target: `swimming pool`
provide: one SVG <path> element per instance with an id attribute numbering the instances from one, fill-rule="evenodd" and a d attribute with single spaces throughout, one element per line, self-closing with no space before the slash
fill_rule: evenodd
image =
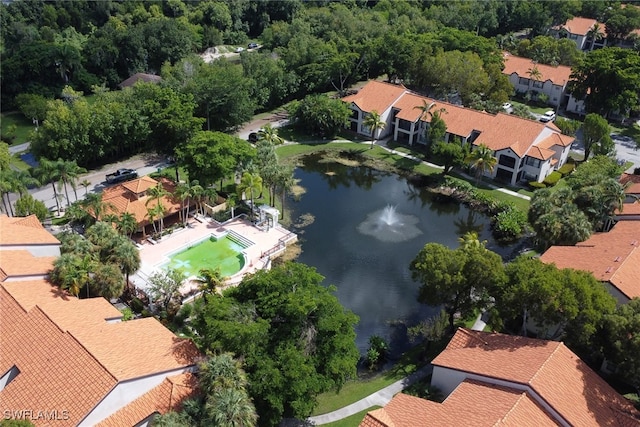
<path id="1" fill-rule="evenodd" d="M 169 255 L 170 261 L 162 266 L 165 268 L 170 268 L 182 270 L 186 277 L 197 276 L 201 269 L 214 269 L 219 268 L 223 277 L 230 277 L 242 270 L 246 263 L 245 255 L 242 251 L 250 245 L 239 236 L 228 233 L 219 237 L 211 236 L 173 254 Z"/>

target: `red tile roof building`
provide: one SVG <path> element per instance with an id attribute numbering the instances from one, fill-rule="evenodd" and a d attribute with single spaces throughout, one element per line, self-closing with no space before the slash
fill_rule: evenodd
<path id="1" fill-rule="evenodd" d="M 540 257 L 541 261 L 550 264 L 554 264 L 559 268 L 569 268 L 591 272 L 596 278 L 606 284 L 611 294 L 621 303 L 626 303 L 629 299 L 640 296 L 640 221 L 619 221 L 609 232 L 597 233 L 593 235 L 588 239 L 573 246 L 552 246 Z"/>
<path id="2" fill-rule="evenodd" d="M 605 25 L 594 19 L 581 17 L 574 17 L 565 22 L 566 23 L 552 29 L 552 33 L 559 38 L 568 38 L 576 43 L 577 48 L 581 50 L 591 50 L 606 46 L 607 38 Z M 599 37 L 591 37 L 591 31 L 598 28 Z"/>
<path id="3" fill-rule="evenodd" d="M 571 71 L 571 67 L 560 65 L 555 66 L 536 63 L 531 59 L 512 55 L 505 51 L 503 55 L 505 67 L 502 74 L 507 75 L 516 92 L 523 93 L 529 92 L 534 100 L 541 94 L 547 95 L 548 99 L 547 103 L 552 106 L 557 106 L 562 102 L 566 86 L 569 81 Z M 532 70 L 536 70 L 540 73 L 538 77 L 531 74 Z"/>
<path id="4" fill-rule="evenodd" d="M 431 382 L 448 396 L 442 404 L 401 394 L 397 395 L 384 408 L 369 412 L 360 427 L 469 426 L 591 426 L 639 426 L 640 413 L 562 343 L 515 336 L 459 329 L 443 352 L 433 360 L 434 370 Z"/>
<path id="5" fill-rule="evenodd" d="M 541 182 L 549 173 L 565 164 L 573 138 L 562 134 L 554 124 L 524 119 L 511 115 L 499 113 L 495 115 L 428 98 L 409 91 L 405 87 L 371 80 L 358 93 L 345 97 L 343 101 L 349 103 L 353 112 L 350 118 L 350 130 L 370 137 L 371 131 L 362 124 L 368 113 L 375 110 L 386 124 L 379 138 L 390 137 L 395 141 L 409 143 L 426 143 L 425 134 L 431 120 L 429 115 L 423 115 L 419 107 L 425 104 L 434 104 L 432 111 L 442 111 L 441 116 L 447 127 L 446 141 L 458 140 L 477 146 L 481 144 L 487 145 L 499 160 L 493 172 L 486 172 L 493 178 L 498 178 L 513 184 L 523 180 Z"/>
<path id="6" fill-rule="evenodd" d="M 144 176 L 139 178 L 106 188 L 102 194 L 102 200 L 107 206 L 106 213 L 111 213 L 119 217 L 121 215 L 126 212 L 132 214 L 135 218 L 141 231 L 146 232 L 146 227 L 151 225 L 150 218 L 148 213 L 149 209 L 157 206 L 157 201 L 151 198 L 147 195 L 147 191 L 160 183 L 164 189 L 169 194 L 160 198 L 160 203 L 164 206 L 165 218 L 180 212 L 181 206 L 180 200 L 173 196 L 176 189 L 176 184 L 165 178 L 161 178 L 156 180 L 147 176 Z M 157 217 L 153 220 L 157 221 Z"/>
<path id="7" fill-rule="evenodd" d="M 0 259 L 0 410 L 4 417 L 28 419 L 38 426 L 93 426 L 101 422 L 122 426 L 144 425 L 155 414 L 178 408 L 183 399 L 196 391 L 191 374 L 200 355 L 192 341 L 177 337 L 152 317 L 123 322 L 121 313 L 103 298 L 78 299 L 47 282 L 45 276 L 55 257 L 37 255 L 43 244 L 52 245 L 58 241 L 41 227 L 30 220 L 0 217 L 1 236 Z M 22 231 L 23 241 L 18 238 Z"/>

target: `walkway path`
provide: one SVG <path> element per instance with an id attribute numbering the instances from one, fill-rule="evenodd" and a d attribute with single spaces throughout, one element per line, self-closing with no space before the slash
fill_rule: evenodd
<path id="1" fill-rule="evenodd" d="M 378 141 L 378 145 L 384 149 L 392 153 L 415 161 L 437 169 L 443 169 L 443 167 L 439 165 L 434 164 L 424 161 L 419 158 L 409 154 L 392 149 L 387 146 L 387 140 Z M 496 186 L 490 183 L 484 182 L 484 184 L 492 189 L 517 197 L 527 200 L 530 200 L 530 197 L 526 195 L 520 194 L 511 190 Z M 459 172 L 461 175 L 470 180 L 473 180 L 473 178 L 463 172 Z"/>
<path id="2" fill-rule="evenodd" d="M 385 406 L 391 400 L 393 396 L 406 388 L 410 385 L 432 373 L 432 364 L 422 368 L 408 376 L 354 403 L 332 412 L 325 414 L 311 417 L 307 420 L 314 425 L 321 425 L 340 420 L 363 411 L 374 406 Z"/>

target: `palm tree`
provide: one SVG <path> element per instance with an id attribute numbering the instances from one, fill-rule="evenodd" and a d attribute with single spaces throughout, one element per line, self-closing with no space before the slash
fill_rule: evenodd
<path id="1" fill-rule="evenodd" d="M 87 196 L 88 192 L 88 187 L 91 186 L 91 182 L 89 180 L 85 179 L 84 180 L 80 182 L 80 185 L 84 187 L 85 191 L 85 196 Z"/>
<path id="2" fill-rule="evenodd" d="M 67 202 L 67 208 L 70 204 L 70 198 L 68 192 L 67 183 L 71 180 L 75 170 L 74 166 L 75 162 L 69 162 L 60 158 L 55 162 L 55 166 L 58 172 L 58 176 L 59 176 L 63 186 Z"/>
<path id="3" fill-rule="evenodd" d="M 474 231 L 470 231 L 465 233 L 462 237 L 458 238 L 459 243 L 461 244 L 461 248 L 466 249 L 485 249 L 487 241 L 486 240 L 480 241 L 479 238 L 478 233 Z"/>
<path id="4" fill-rule="evenodd" d="M 498 160 L 493 155 L 493 151 L 483 144 L 481 144 L 467 156 L 465 160 L 470 166 L 476 170 L 476 185 L 478 184 L 481 177 L 487 170 L 492 172 Z"/>
<path id="5" fill-rule="evenodd" d="M 231 388 L 228 388 L 215 393 L 212 404 L 208 405 L 211 420 L 215 426 L 224 427 L 252 427 L 256 425 L 258 419 L 255 408 L 253 404 L 245 391 Z"/>
<path id="6" fill-rule="evenodd" d="M 376 110 L 372 110 L 364 119 L 362 124 L 366 127 L 371 130 L 372 141 L 370 149 L 372 149 L 375 144 L 376 140 L 376 133 L 380 130 L 385 128 L 386 124 L 381 118 L 380 114 Z"/>
<path id="7" fill-rule="evenodd" d="M 151 188 L 147 190 L 147 194 L 149 197 L 145 205 L 147 206 L 155 200 L 156 204 L 154 208 L 153 206 L 154 212 L 159 219 L 160 233 L 162 233 L 164 224 L 164 214 L 166 213 L 166 209 L 162 203 L 161 199 L 166 196 L 170 194 L 164 187 L 161 182 L 158 182 L 156 186 Z"/>
<path id="8" fill-rule="evenodd" d="M 137 230 L 138 223 L 134 215 L 128 212 L 123 212 L 120 216 L 116 223 L 116 228 L 121 234 L 126 235 L 130 238 L 133 233 Z"/>
<path id="9" fill-rule="evenodd" d="M 542 77 L 542 74 L 535 63 L 534 62 L 534 66 L 527 71 L 527 73 L 529 77 L 529 91 L 531 88 L 531 83 L 535 81 L 539 81 Z"/>
<path id="10" fill-rule="evenodd" d="M 208 268 L 199 270 L 199 275 L 195 281 L 201 284 L 200 289 L 206 302 L 207 296 L 215 294 L 224 284 L 224 279 L 221 273 L 219 268 L 211 269 L 213 268 Z"/>
<path id="11" fill-rule="evenodd" d="M 244 193 L 248 191 L 249 193 L 251 204 L 251 215 L 253 220 L 254 212 L 254 198 L 255 194 L 261 190 L 262 186 L 262 178 L 258 174 L 254 174 L 249 172 L 244 172 L 242 176 L 240 184 L 238 186 L 238 191 L 240 194 Z"/>
<path id="12" fill-rule="evenodd" d="M 34 177 L 44 184 L 46 182 L 51 183 L 54 195 L 56 202 L 58 212 L 60 212 L 60 206 L 59 199 L 57 191 L 56 184 L 60 179 L 60 175 L 57 166 L 57 162 L 50 160 L 46 158 L 40 158 L 38 167 L 34 171 Z"/>
<path id="13" fill-rule="evenodd" d="M 258 140 L 263 140 L 268 142 L 274 145 L 278 145 L 284 143 L 284 139 L 278 135 L 278 131 L 277 128 L 273 128 L 270 123 L 269 122 L 258 131 Z"/>
<path id="14" fill-rule="evenodd" d="M 181 204 L 181 215 L 184 225 L 188 224 L 187 223 L 188 215 L 188 209 L 189 203 L 186 201 L 190 201 L 190 186 L 188 182 L 179 182 L 176 188 L 174 195 L 180 200 Z M 185 204 L 186 206 L 186 213 L 185 210 Z"/>
<path id="15" fill-rule="evenodd" d="M 92 215 L 97 221 L 101 221 L 104 216 L 112 209 L 115 209 L 112 203 L 103 201 L 103 193 L 93 193 L 86 196 L 86 198 L 80 203 L 84 206 L 90 211 Z"/>
<path id="16" fill-rule="evenodd" d="M 129 286 L 129 275 L 140 268 L 140 257 L 138 249 L 133 244 L 131 241 L 122 237 L 123 240 L 118 242 L 113 248 L 109 257 L 109 261 L 119 266 L 120 269 L 124 275 L 125 281 L 125 286 Z"/>
<path id="17" fill-rule="evenodd" d="M 189 193 L 191 198 L 195 199 L 196 205 L 196 211 L 201 213 L 203 200 L 205 189 L 200 185 L 198 180 L 193 180 L 190 187 Z"/>
<path id="18" fill-rule="evenodd" d="M 205 401 L 203 417 L 207 424 L 224 427 L 251 427 L 256 425 L 257 419 L 255 408 L 247 393 L 248 382 L 245 373 L 240 364 L 230 353 L 224 353 L 212 357 L 199 365 L 199 384 L 205 395 Z"/>
<path id="19" fill-rule="evenodd" d="M 237 205 L 237 195 L 235 194 L 230 194 L 227 196 L 226 203 L 228 208 L 230 209 L 231 213 L 231 218 L 235 218 L 235 214 L 234 210 Z"/>
<path id="20" fill-rule="evenodd" d="M 597 22 L 596 22 L 587 33 L 587 38 L 590 42 L 588 50 L 593 50 L 594 44 L 598 41 L 603 40 L 604 36 L 601 24 Z"/>
<path id="21" fill-rule="evenodd" d="M 18 172 L 11 169 L 5 169 L 0 172 L 0 191 L 4 208 L 7 214 L 11 216 L 14 216 L 13 208 L 9 196 L 12 193 L 19 193 L 21 196 L 26 190 L 27 177 L 24 172 Z M 29 179 L 32 179 L 29 174 Z"/>

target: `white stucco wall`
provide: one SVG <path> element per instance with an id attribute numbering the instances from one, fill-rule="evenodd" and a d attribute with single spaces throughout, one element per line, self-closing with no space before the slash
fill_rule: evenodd
<path id="1" fill-rule="evenodd" d="M 79 426 L 84 427 L 89 427 L 95 425 L 131 402 L 149 391 L 160 384 L 165 378 L 187 372 L 193 372 L 194 366 L 187 367 L 126 381 L 119 382 L 103 400 L 80 422 Z"/>
<path id="2" fill-rule="evenodd" d="M 30 252 L 33 256 L 38 257 L 54 257 L 52 256 L 60 257 L 60 244 L 42 245 L 0 245 L 0 250 L 25 250 Z"/>

